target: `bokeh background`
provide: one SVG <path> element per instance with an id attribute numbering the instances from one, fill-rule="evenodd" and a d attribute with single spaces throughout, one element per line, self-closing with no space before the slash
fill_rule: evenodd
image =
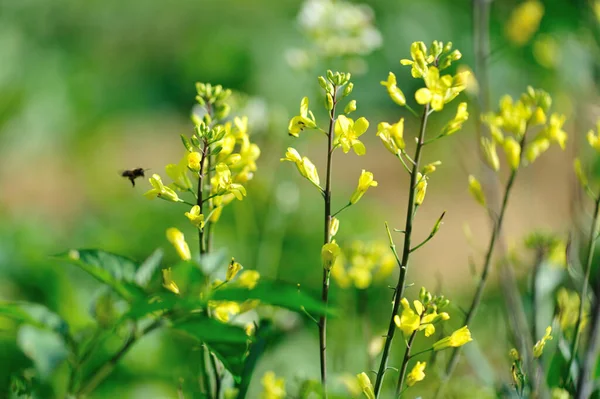
<path id="1" fill-rule="evenodd" d="M 183 155 L 179 134 L 191 134 L 196 81 L 221 84 L 238 92 L 236 114 L 248 114 L 252 134 L 262 151 L 254 181 L 249 182 L 247 198 L 228 207 L 216 231 L 216 244 L 248 268 L 258 270 L 263 277 L 296 283 L 318 294 L 321 276 L 322 202 L 318 193 L 289 164 L 278 161 L 290 144 L 324 168 L 325 140 L 312 131 L 295 140 L 287 135 L 287 121 L 297 113 L 301 97 L 309 95 L 314 109 L 323 108 L 316 77 L 329 68 L 352 71 L 358 108 L 354 115 L 369 118 L 372 126 L 363 137 L 368 150 L 365 157 L 335 153 L 334 208 L 341 207 L 352 193 L 362 168 L 373 172 L 379 185 L 342 215 L 338 241 L 349 248 L 354 240 L 385 243 L 384 220 L 396 228 L 404 224 L 408 176 L 375 136 L 376 123 L 406 118 L 406 141 L 410 143 L 418 122 L 392 102 L 379 82 L 392 70 L 410 101 L 418 83 L 398 61 L 409 56 L 410 42 L 452 41 L 464 56 L 459 63 L 474 68 L 472 2 L 465 0 L 432 0 L 410 1 L 366 0 L 352 12 L 331 14 L 332 5 L 323 1 L 217 0 L 127 1 L 109 0 L 0 0 L 0 298 L 41 302 L 64 317 L 76 330 L 91 324 L 90 305 L 100 285 L 77 269 L 51 260 L 48 256 L 72 248 L 100 248 L 142 261 L 158 246 L 166 249 L 165 266 L 177 260 L 163 233 L 174 225 L 192 237 L 194 231 L 177 207 L 141 197 L 148 188 L 147 180 L 138 180 L 134 189 L 119 172 L 140 166 L 158 174 Z M 522 238 L 535 228 L 566 235 L 573 225 L 575 190 L 570 166 L 580 138 L 593 126 L 597 112 L 598 9 L 583 1 L 544 1 L 539 8 L 514 16 L 520 1 L 506 0 L 491 3 L 490 94 L 494 105 L 503 94 L 518 96 L 529 84 L 552 93 L 554 110 L 568 115 L 569 142 L 565 152 L 555 147 L 520 175 L 505 224 L 506 241 L 510 248 L 522 249 Z M 469 260 L 477 266 L 491 227 L 485 214 L 467 194 L 467 174 L 480 171 L 473 119 L 460 132 L 427 148 L 426 161 L 443 161 L 429 182 L 427 197 L 418 214 L 416 237 L 425 237 L 442 211 L 448 211 L 441 231 L 427 247 L 415 253 L 410 270 L 408 295 L 416 296 L 422 284 L 466 306 L 476 282 Z M 333 303 L 342 310 L 330 326 L 331 373 L 337 377 L 367 370 L 367 339 L 385 328 L 394 275 L 363 290 L 332 288 Z M 92 397 L 175 397 L 179 378 L 194 366 L 194 358 L 167 335 L 158 333 L 139 343 Z M 289 392 L 304 378 L 318 378 L 317 332 L 311 323 L 299 322 L 290 327 L 285 339 L 273 343 L 257 369 L 257 375 L 272 368 L 287 379 Z M 474 329 L 487 358 L 474 368 L 466 360 L 460 374 L 473 386 L 483 386 L 495 372 L 508 375 L 506 332 L 496 285 L 492 283 Z M 15 344 L 15 328 L 0 319 L 0 393 L 8 389 L 10 374 L 32 363 Z M 453 108 L 433 117 L 430 132 L 441 127 L 455 112 Z M 327 41 L 346 28 L 355 41 Z M 471 103 L 478 87 L 472 85 L 463 98 Z M 398 344 L 394 356 L 402 354 Z"/>

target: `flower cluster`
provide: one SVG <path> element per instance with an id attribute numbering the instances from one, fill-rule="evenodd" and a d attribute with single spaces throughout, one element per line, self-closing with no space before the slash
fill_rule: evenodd
<path id="1" fill-rule="evenodd" d="M 230 107 L 227 101 L 231 94 L 230 90 L 224 89 L 221 85 L 214 86 L 210 84 L 198 83 L 196 100 L 203 109 L 203 115 L 193 115 L 192 119 L 195 125 L 195 133 L 189 137 L 182 135 L 181 139 L 186 152 L 179 163 L 166 165 L 165 172 L 173 182 L 165 187 L 160 176 L 155 174 L 149 179 L 153 188 L 144 194 L 149 198 L 160 198 L 171 201 L 189 203 L 181 198 L 178 192 L 191 194 L 196 202 L 185 215 L 196 228 L 203 230 L 207 223 L 213 223 L 219 220 L 223 207 L 235 199 L 242 200 L 246 193 L 244 184 L 251 180 L 257 168 L 256 162 L 260 155 L 260 148 L 249 140 L 247 117 L 236 117 L 231 120 L 226 120 L 230 112 Z M 196 188 L 193 184 L 198 181 Z"/>
<path id="2" fill-rule="evenodd" d="M 501 98 L 498 112 L 484 115 L 482 120 L 489 126 L 491 138 L 482 138 L 481 145 L 485 159 L 489 167 L 496 171 L 500 169 L 500 164 L 496 149 L 497 145 L 504 150 L 507 163 L 512 170 L 516 170 L 523 163 L 532 163 L 549 148 L 552 143 L 556 143 L 564 150 L 568 134 L 562 129 L 566 119 L 564 115 L 550 112 L 552 100 L 549 94 L 542 90 L 538 90 L 528 87 L 526 92 L 521 95 L 519 99 L 515 101 L 508 95 Z M 537 132 L 534 137 L 525 138 L 528 132 L 534 128 Z"/>
<path id="3" fill-rule="evenodd" d="M 278 378 L 273 371 L 268 371 L 262 376 L 261 382 L 263 389 L 261 396 L 262 399 L 282 399 L 286 397 L 285 379 L 281 377 Z"/>
<path id="4" fill-rule="evenodd" d="M 331 271 L 332 276 L 341 288 L 348 288 L 352 285 L 358 289 L 366 289 L 372 284 L 373 280 L 380 281 L 391 274 L 396 266 L 396 261 L 388 246 L 383 242 L 378 241 L 374 242 L 353 241 L 350 245 L 338 258 Z"/>

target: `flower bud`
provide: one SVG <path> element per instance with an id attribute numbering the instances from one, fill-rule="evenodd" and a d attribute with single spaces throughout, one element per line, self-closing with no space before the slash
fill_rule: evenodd
<path id="1" fill-rule="evenodd" d="M 226 281 L 228 282 L 232 280 L 238 273 L 240 271 L 244 268 L 243 267 L 240 263 L 236 262 L 234 258 L 233 257 L 228 267 L 226 274 Z"/>
<path id="2" fill-rule="evenodd" d="M 334 104 L 332 95 L 330 93 L 326 93 L 325 100 L 325 106 L 328 111 L 331 111 L 333 108 Z"/>
<path id="3" fill-rule="evenodd" d="M 329 233 L 330 237 L 334 237 L 337 233 L 339 228 L 339 219 L 338 219 L 334 217 L 331 220 L 329 228 Z"/>
<path id="4" fill-rule="evenodd" d="M 485 207 L 486 203 L 485 195 L 484 194 L 480 183 L 473 175 L 469 175 L 469 190 L 471 194 L 478 203 Z"/>
<path id="5" fill-rule="evenodd" d="M 347 114 L 349 114 L 353 112 L 357 109 L 356 102 L 356 100 L 351 100 L 346 106 L 344 109 L 344 113 Z"/>
<path id="6" fill-rule="evenodd" d="M 496 142 L 486 137 L 481 137 L 481 146 L 483 154 L 484 159 L 489 167 L 495 171 L 498 171 L 500 167 L 500 163 L 498 155 L 496 149 Z"/>
<path id="7" fill-rule="evenodd" d="M 354 86 L 352 82 L 349 82 L 344 89 L 343 93 L 343 97 L 345 97 L 351 94 Z"/>
<path id="8" fill-rule="evenodd" d="M 327 91 L 328 91 L 328 89 L 327 82 L 323 76 L 319 76 L 318 78 L 318 82 L 321 87 L 322 88 Z"/>
<path id="9" fill-rule="evenodd" d="M 334 240 L 333 242 L 329 243 L 323 245 L 321 255 L 323 266 L 327 271 L 331 270 L 332 266 L 334 265 L 337 258 L 341 252 L 340 248 Z"/>

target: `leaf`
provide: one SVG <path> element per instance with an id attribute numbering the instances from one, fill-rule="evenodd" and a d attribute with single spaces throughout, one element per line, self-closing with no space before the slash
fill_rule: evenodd
<path id="1" fill-rule="evenodd" d="M 58 315 L 42 305 L 28 302 L 18 302 L 0 301 L 0 316 L 5 316 L 18 322 L 31 325 L 41 329 L 49 330 L 64 336 L 68 335 L 69 327 L 67 323 Z"/>
<path id="2" fill-rule="evenodd" d="M 88 249 L 81 250 L 72 250 L 55 256 L 56 259 L 68 262 L 79 267 L 101 282 L 111 287 L 122 297 L 128 301 L 130 301 L 137 297 L 144 295 L 143 289 L 136 285 L 135 277 L 137 268 L 135 263 L 131 260 L 122 256 L 100 250 Z"/>
<path id="3" fill-rule="evenodd" d="M 198 263 L 200 267 L 200 269 L 204 275 L 211 275 L 221 267 L 225 267 L 227 264 L 227 255 L 224 249 L 219 251 L 208 253 L 201 256 Z"/>
<path id="4" fill-rule="evenodd" d="M 243 368 L 246 350 L 249 338 L 243 329 L 233 325 L 225 324 L 209 318 L 202 316 L 193 319 L 174 323 L 172 328 L 200 341 L 206 344 L 209 348 L 232 374 L 235 380 L 239 381 Z"/>
<path id="5" fill-rule="evenodd" d="M 561 386 L 561 382 L 564 381 L 565 373 L 570 356 L 570 343 L 562 336 L 560 336 L 558 344 L 558 350 L 554 351 L 548 370 L 546 379 L 549 387 L 557 387 Z M 573 381 L 577 381 L 578 373 L 578 368 L 577 361 L 575 360 L 570 371 L 570 376 Z"/>
<path id="6" fill-rule="evenodd" d="M 54 332 L 28 325 L 20 328 L 17 337 L 17 344 L 24 354 L 32 360 L 41 378 L 44 380 L 48 379 L 57 366 L 67 357 L 68 352 L 62 338 Z"/>
<path id="7" fill-rule="evenodd" d="M 233 286 L 220 289 L 213 292 L 211 299 L 241 302 L 254 299 L 259 300 L 264 304 L 267 304 L 281 307 L 296 311 L 306 311 L 313 314 L 320 315 L 333 313 L 331 309 L 327 309 L 321 301 L 299 290 L 297 286 L 292 285 L 280 282 L 266 281 L 262 280 L 255 288 L 251 289 L 239 286 Z"/>
<path id="8" fill-rule="evenodd" d="M 137 270 L 135 274 L 135 282 L 139 285 L 143 287 L 147 287 L 153 276 L 156 271 L 159 267 L 164 254 L 164 251 L 160 248 L 158 248 L 147 258 Z"/>

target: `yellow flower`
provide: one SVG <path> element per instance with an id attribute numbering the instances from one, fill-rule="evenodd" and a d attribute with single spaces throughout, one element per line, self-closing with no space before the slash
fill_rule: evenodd
<path id="1" fill-rule="evenodd" d="M 154 173 L 149 180 L 153 188 L 144 194 L 145 197 L 151 199 L 159 197 L 170 201 L 177 202 L 181 201 L 178 196 L 173 189 L 170 188 L 163 185 L 162 181 L 160 176 Z"/>
<path id="2" fill-rule="evenodd" d="M 520 4 L 513 10 L 505 28 L 505 34 L 511 41 L 518 45 L 523 45 L 528 42 L 538 29 L 541 20 L 544 13 L 544 6 L 540 1 L 534 0 L 529 0 Z"/>
<path id="3" fill-rule="evenodd" d="M 357 374 L 357 378 L 359 385 L 367 399 L 375 399 L 375 395 L 373 386 L 367 374 L 363 372 L 359 374 Z"/>
<path id="4" fill-rule="evenodd" d="M 387 81 L 381 81 L 380 83 L 387 88 L 388 94 L 393 101 L 400 106 L 404 106 L 407 102 L 403 93 L 397 86 L 396 76 L 391 72 L 389 73 Z"/>
<path id="5" fill-rule="evenodd" d="M 551 392 L 551 399 L 569 399 L 572 397 L 571 396 L 567 390 L 560 388 L 553 388 Z"/>
<path id="6" fill-rule="evenodd" d="M 441 135 L 446 136 L 452 135 L 454 133 L 460 130 L 465 122 L 468 120 L 469 114 L 467 110 L 467 102 L 463 102 L 458 105 L 457 110 L 455 117 L 446 124 L 442 130 Z"/>
<path id="7" fill-rule="evenodd" d="M 407 376 L 407 386 L 412 386 L 416 384 L 417 382 L 421 381 L 425 378 L 425 374 L 424 371 L 426 366 L 426 362 L 417 362 L 416 364 Z"/>
<path id="8" fill-rule="evenodd" d="M 363 143 L 358 138 L 364 133 L 365 133 L 369 126 L 369 122 L 363 116 L 355 121 L 343 115 L 339 115 L 336 121 L 334 130 L 336 139 L 335 140 L 336 145 L 341 145 L 344 153 L 348 153 L 351 147 L 357 155 L 363 155 L 366 153 L 366 149 Z"/>
<path id="9" fill-rule="evenodd" d="M 272 371 L 268 371 L 262 376 L 261 383 L 263 387 L 263 390 L 261 394 L 261 399 L 282 399 L 286 397 L 285 382 L 284 378 L 277 378 L 275 373 Z"/>
<path id="10" fill-rule="evenodd" d="M 232 258 L 231 262 L 230 263 L 226 272 L 226 280 L 227 282 L 232 280 L 238 273 L 240 271 L 243 269 L 243 266 Z"/>
<path id="11" fill-rule="evenodd" d="M 367 268 L 362 266 L 354 265 L 348 271 L 348 277 L 352 280 L 354 284 L 357 289 L 365 289 L 369 287 L 372 281 L 372 276 L 371 271 Z"/>
<path id="12" fill-rule="evenodd" d="M 194 205 L 189 212 L 185 212 L 185 215 L 196 228 L 202 229 L 204 228 L 205 222 L 204 216 L 205 215 L 201 214 L 201 210 L 200 206 L 196 205 Z"/>
<path id="13" fill-rule="evenodd" d="M 425 165 L 422 169 L 422 174 L 425 175 L 430 174 L 436 171 L 437 170 L 437 166 L 439 166 L 443 163 L 440 161 L 436 161 Z"/>
<path id="14" fill-rule="evenodd" d="M 547 138 L 539 137 L 534 140 L 526 146 L 525 156 L 530 163 L 532 163 L 542 154 L 550 147 L 550 142 Z"/>
<path id="15" fill-rule="evenodd" d="M 228 166 L 224 163 L 218 163 L 216 166 L 216 171 L 215 176 L 212 177 L 211 182 L 213 189 L 215 193 L 224 194 L 230 193 L 234 195 L 238 200 L 242 200 L 246 193 L 245 188 L 240 184 L 234 183 L 231 176 L 231 172 Z"/>
<path id="16" fill-rule="evenodd" d="M 402 118 L 396 123 L 391 125 L 386 122 L 382 122 L 378 124 L 377 129 L 377 133 L 376 135 L 380 138 L 384 145 L 392 154 L 397 155 L 405 148 L 405 142 L 403 138 L 404 122 L 404 118 Z"/>
<path id="17" fill-rule="evenodd" d="M 462 91 L 466 88 L 466 82 L 469 72 L 467 71 L 457 74 L 454 78 L 449 75 L 440 76 L 438 68 L 431 66 L 424 77 L 426 88 L 422 88 L 416 91 L 415 98 L 418 103 L 424 105 L 429 103 L 434 111 L 441 111 L 444 105 L 452 100 Z"/>
<path id="18" fill-rule="evenodd" d="M 209 301 L 208 306 L 213 309 L 213 317 L 223 323 L 227 323 L 231 318 L 231 317 L 240 313 L 240 307 L 238 303 L 231 301 Z"/>
<path id="19" fill-rule="evenodd" d="M 593 129 L 588 132 L 587 135 L 587 139 L 590 146 L 598 152 L 600 152 L 600 121 L 598 121 L 597 126 L 597 133 L 594 133 Z"/>
<path id="20" fill-rule="evenodd" d="M 405 59 L 399 60 L 402 65 L 412 65 L 411 74 L 414 78 L 419 78 L 425 76 L 428 70 L 428 64 L 434 61 L 433 56 L 427 56 L 427 49 L 423 41 L 420 41 L 411 43 L 411 54 L 412 60 Z"/>
<path id="21" fill-rule="evenodd" d="M 368 189 L 370 187 L 375 187 L 378 185 L 377 181 L 374 181 L 372 172 L 367 172 L 363 169 L 359 178 L 358 185 L 350 200 L 350 204 L 354 204 L 360 200 L 360 199 Z"/>
<path id="22" fill-rule="evenodd" d="M 180 291 L 177 285 L 173 279 L 172 278 L 172 272 L 171 268 L 167 268 L 169 269 L 162 269 L 162 276 L 163 284 L 162 282 L 163 287 L 172 292 L 178 295 L 179 295 Z"/>
<path id="23" fill-rule="evenodd" d="M 417 173 L 417 182 L 415 188 L 415 205 L 421 205 L 425 197 L 426 192 L 427 188 L 427 183 L 428 178 L 426 175 L 422 175 L 419 171 L 419 173 Z"/>
<path id="24" fill-rule="evenodd" d="M 543 133 L 550 141 L 555 142 L 564 150 L 568 136 L 566 132 L 562 128 L 566 120 L 566 116 L 553 113 L 550 117 L 549 123 Z"/>
<path id="25" fill-rule="evenodd" d="M 321 255 L 323 266 L 323 268 L 330 271 L 341 251 L 337 243 L 335 241 L 322 245 Z"/>
<path id="26" fill-rule="evenodd" d="M 411 309 L 407 299 L 402 297 L 401 303 L 403 307 L 403 310 L 400 316 L 396 315 L 394 317 L 394 321 L 397 327 L 401 329 L 405 337 L 409 336 L 412 333 L 419 328 L 421 319 L 420 315 Z"/>
<path id="27" fill-rule="evenodd" d="M 247 336 L 251 337 L 254 334 L 255 330 L 255 324 L 251 322 L 250 322 L 245 325 L 244 330 Z"/>
<path id="28" fill-rule="evenodd" d="M 191 253 L 188 245 L 182 232 L 175 228 L 169 228 L 166 232 L 166 236 L 169 241 L 175 248 L 178 254 L 182 260 L 191 260 Z"/>
<path id="29" fill-rule="evenodd" d="M 545 335 L 534 345 L 533 350 L 533 354 L 535 358 L 539 358 L 542 355 L 544 347 L 547 341 L 552 339 L 552 338 L 551 334 L 552 330 L 551 326 L 550 326 L 546 328 Z"/>
<path id="30" fill-rule="evenodd" d="M 507 160 L 508 163 L 512 170 L 518 169 L 520 162 L 521 151 L 521 147 L 519 143 L 512 137 L 506 137 L 503 145 Z"/>
<path id="31" fill-rule="evenodd" d="M 469 191 L 476 201 L 480 204 L 485 207 L 486 203 L 486 199 L 484 194 L 480 183 L 473 175 L 469 175 Z"/>
<path id="32" fill-rule="evenodd" d="M 471 341 L 472 341 L 471 334 L 467 326 L 464 326 L 458 330 L 454 332 L 449 336 L 441 339 L 433 344 L 434 351 L 437 351 L 445 349 L 449 347 L 459 347 Z"/>
<path id="33" fill-rule="evenodd" d="M 257 284 L 260 278 L 260 275 L 258 271 L 252 270 L 248 270 L 241 273 L 238 279 L 240 285 L 249 289 L 253 289 Z"/>
<path id="34" fill-rule="evenodd" d="M 570 292 L 562 286 L 557 293 L 557 301 L 558 315 L 557 315 L 560 327 L 562 331 L 566 331 L 572 327 L 574 327 L 578 319 L 578 312 L 580 305 L 580 299 L 577 292 Z"/>
<path id="35" fill-rule="evenodd" d="M 168 164 L 165 168 L 166 173 L 173 182 L 172 186 L 177 189 L 182 191 L 186 191 L 192 188 L 192 183 L 188 175 L 188 164 L 187 155 L 184 155 L 181 160 L 178 164 Z"/>
<path id="36" fill-rule="evenodd" d="M 516 348 L 512 348 L 509 352 L 509 357 L 512 359 L 510 360 L 516 361 L 520 359 L 520 356 Z"/>
<path id="37" fill-rule="evenodd" d="M 198 152 L 191 152 L 187 155 L 188 167 L 188 168 L 194 171 L 198 171 L 200 170 L 200 166 L 202 155 Z"/>
<path id="38" fill-rule="evenodd" d="M 280 159 L 280 161 L 287 161 L 294 162 L 298 170 L 302 176 L 306 178 L 312 183 L 319 188 L 320 181 L 317 170 L 314 164 L 306 157 L 301 157 L 297 150 L 291 147 L 289 147 L 286 152 L 285 157 Z"/>
<path id="39" fill-rule="evenodd" d="M 289 134 L 295 137 L 299 137 L 299 133 L 305 129 L 305 128 L 312 129 L 316 127 L 316 121 L 314 116 L 312 112 L 308 110 L 309 102 L 308 97 L 304 97 L 301 101 L 300 110 L 300 115 L 294 117 L 290 120 L 288 128 Z"/>
<path id="40" fill-rule="evenodd" d="M 481 137 L 481 146 L 485 161 L 489 167 L 495 171 L 498 171 L 500 167 L 500 163 L 498 155 L 496 149 L 496 142 L 486 137 Z"/>
<path id="41" fill-rule="evenodd" d="M 329 234 L 332 238 L 333 237 L 337 234 L 339 227 L 339 219 L 338 219 L 334 217 L 331 220 L 329 228 Z"/>

